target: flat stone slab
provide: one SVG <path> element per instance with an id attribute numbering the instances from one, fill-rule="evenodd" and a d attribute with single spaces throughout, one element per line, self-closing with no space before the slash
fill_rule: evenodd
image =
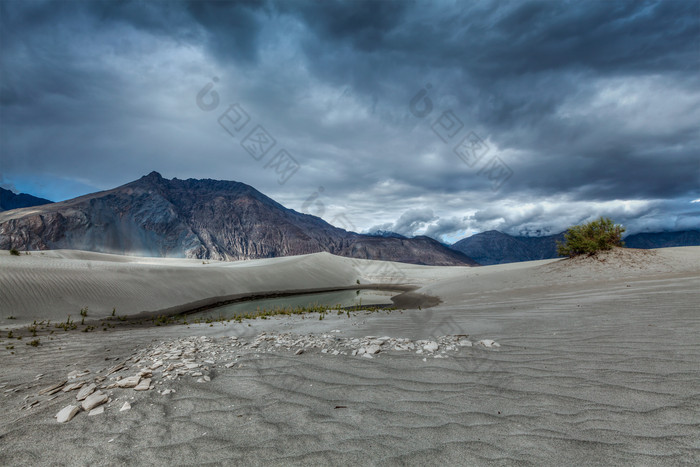
<path id="1" fill-rule="evenodd" d="M 107 394 L 100 392 L 102 391 L 97 391 L 86 398 L 82 403 L 83 410 L 89 411 L 98 406 L 107 402 L 109 398 Z"/>
<path id="2" fill-rule="evenodd" d="M 138 385 L 134 387 L 134 390 L 139 391 L 144 391 L 150 389 L 151 379 L 149 378 L 145 378 L 140 381 Z"/>
<path id="3" fill-rule="evenodd" d="M 105 410 L 105 408 L 102 404 L 101 406 L 95 408 L 91 410 L 88 414 L 88 416 L 93 416 L 103 414 Z"/>
<path id="4" fill-rule="evenodd" d="M 132 376 L 124 378 L 116 382 L 117 387 L 124 388 L 131 388 L 136 387 L 139 383 L 141 379 L 141 376 L 137 375 L 136 376 Z"/>
<path id="5" fill-rule="evenodd" d="M 85 399 L 96 390 L 96 384 L 93 383 L 85 387 L 81 388 L 76 397 L 77 401 L 81 401 Z"/>
<path id="6" fill-rule="evenodd" d="M 58 423 L 65 423 L 69 421 L 80 411 L 80 407 L 72 405 L 68 405 L 58 412 L 56 416 Z"/>

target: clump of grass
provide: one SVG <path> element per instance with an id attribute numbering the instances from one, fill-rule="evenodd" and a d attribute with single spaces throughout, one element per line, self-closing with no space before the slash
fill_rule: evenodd
<path id="1" fill-rule="evenodd" d="M 12 339 L 14 337 L 13 332 L 11 329 L 8 333 L 8 339 Z"/>
<path id="2" fill-rule="evenodd" d="M 20 252 L 15 248 L 11 248 L 9 251 L 11 255 L 16 256 L 20 256 Z"/>
<path id="3" fill-rule="evenodd" d="M 16 318 L 15 316 L 11 315 L 6 318 L 9 320 L 15 320 Z"/>
<path id="4" fill-rule="evenodd" d="M 88 307 L 86 306 L 80 310 L 80 314 L 82 318 L 81 323 L 81 325 L 84 325 L 85 318 L 87 317 L 88 313 Z"/>
<path id="5" fill-rule="evenodd" d="M 59 329 L 64 329 L 64 331 L 67 331 L 77 329 L 77 324 L 72 320 L 71 319 L 70 315 L 68 315 L 66 322 L 60 323 L 55 324 L 55 327 Z"/>
<path id="6" fill-rule="evenodd" d="M 40 345 L 40 341 L 39 339 L 35 339 L 27 343 L 27 345 L 30 345 L 34 347 L 38 347 Z"/>
<path id="7" fill-rule="evenodd" d="M 609 250 L 616 246 L 623 246 L 621 236 L 625 229 L 623 226 L 614 224 L 611 219 L 602 217 L 597 220 L 581 225 L 574 226 L 568 229 L 565 235 L 565 243 L 557 242 L 557 252 L 559 256 L 566 256 L 573 257 L 584 254 L 593 255 L 600 251 Z"/>

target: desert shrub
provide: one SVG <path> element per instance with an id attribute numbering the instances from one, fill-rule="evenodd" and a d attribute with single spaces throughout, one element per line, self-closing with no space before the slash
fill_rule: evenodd
<path id="1" fill-rule="evenodd" d="M 17 249 L 13 248 L 11 249 L 10 250 L 10 254 L 16 256 L 20 256 L 20 252 Z"/>
<path id="2" fill-rule="evenodd" d="M 616 246 L 623 246 L 621 236 L 625 229 L 623 226 L 614 224 L 611 219 L 601 217 L 598 220 L 569 228 L 565 234 L 565 243 L 557 242 L 557 253 L 561 256 L 567 256 L 572 257 L 584 254 L 592 255 L 599 251 L 609 250 Z"/>

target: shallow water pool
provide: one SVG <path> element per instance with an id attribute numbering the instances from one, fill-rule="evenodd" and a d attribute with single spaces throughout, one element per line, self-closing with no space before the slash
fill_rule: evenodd
<path id="1" fill-rule="evenodd" d="M 392 304 L 391 297 L 398 295 L 401 291 L 359 289 L 294 295 L 283 297 L 268 298 L 238 302 L 221 306 L 192 314 L 187 316 L 194 318 L 228 318 L 264 310 L 273 310 L 279 308 L 309 307 L 318 305 L 330 308 L 340 306 L 344 308 L 366 305 L 371 306 Z"/>

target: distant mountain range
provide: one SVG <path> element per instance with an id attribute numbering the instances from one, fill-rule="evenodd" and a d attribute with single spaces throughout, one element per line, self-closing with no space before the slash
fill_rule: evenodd
<path id="1" fill-rule="evenodd" d="M 537 237 L 513 236 L 493 230 L 470 236 L 455 243 L 450 247 L 471 257 L 480 264 L 487 265 L 555 258 L 557 257 L 556 248 L 556 240 L 563 241 L 563 233 L 557 235 Z"/>
<path id="2" fill-rule="evenodd" d="M 461 252 L 483 265 L 488 265 L 545 259 L 557 258 L 556 247 L 556 241 L 564 242 L 564 234 L 536 237 L 513 236 L 494 230 L 473 235 L 461 240 L 450 247 Z M 682 246 L 700 246 L 700 230 L 690 230 L 686 231 L 651 233 L 640 233 L 627 236 L 624 240 L 626 247 L 646 249 Z"/>
<path id="3" fill-rule="evenodd" d="M 36 197 L 25 193 L 16 194 L 12 191 L 0 187 L 0 211 L 4 211 L 13 209 L 29 207 L 52 203 L 52 201 L 45 199 Z"/>
<path id="4" fill-rule="evenodd" d="M 235 260 L 307 254 L 323 251 L 342 256 L 432 265 L 478 265 L 472 259 L 428 237 L 402 238 L 365 235 L 349 232 L 331 225 L 319 218 L 288 209 L 248 185 L 234 181 L 165 179 L 155 171 L 140 179 L 117 188 L 61 202 L 0 212 L 0 249 L 39 250 L 60 248 L 148 256 Z"/>

